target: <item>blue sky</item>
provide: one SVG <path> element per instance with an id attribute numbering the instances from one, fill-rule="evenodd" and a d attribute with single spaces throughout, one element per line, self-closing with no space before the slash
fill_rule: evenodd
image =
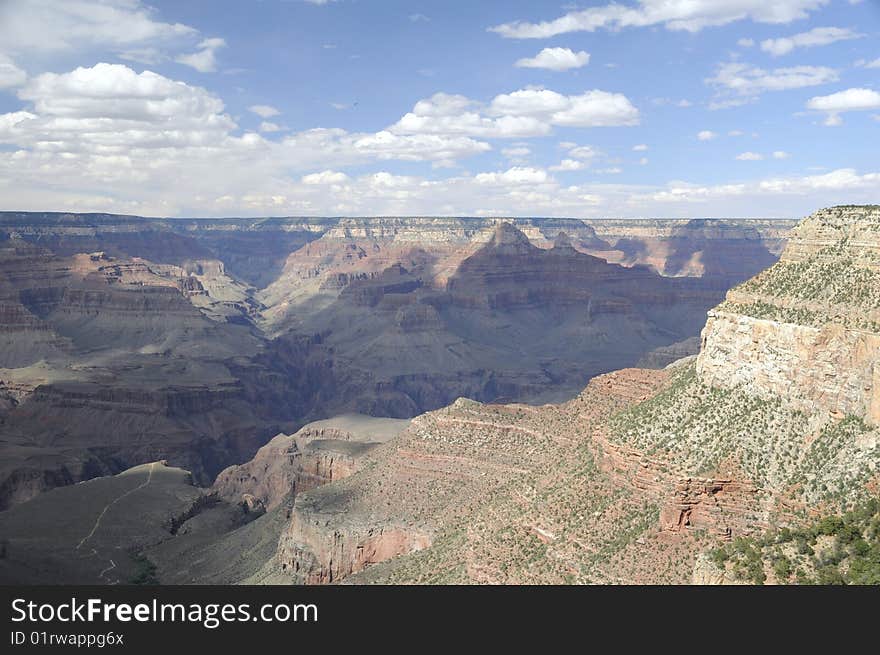
<path id="1" fill-rule="evenodd" d="M 800 216 L 827 204 L 880 201 L 880 168 L 876 156 L 880 118 L 880 3 L 870 0 L 641 0 L 577 3 L 341 0 L 317 3 L 303 0 L 152 2 L 133 0 L 0 0 L 0 192 L 4 209 L 104 211 L 173 216 L 274 215 L 763 216 Z"/>

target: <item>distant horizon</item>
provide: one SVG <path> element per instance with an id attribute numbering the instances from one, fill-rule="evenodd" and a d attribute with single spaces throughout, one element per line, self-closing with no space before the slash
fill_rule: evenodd
<path id="1" fill-rule="evenodd" d="M 40 210 L 0 210 L 0 218 L 9 214 L 68 216 L 113 217 L 163 221 L 250 221 L 273 220 L 307 221 L 311 220 L 322 221 L 353 219 L 445 219 L 488 221 L 496 220 L 537 221 L 549 220 L 572 221 L 684 221 L 800 221 L 805 216 L 695 216 L 691 217 L 675 216 L 605 216 L 587 217 L 565 216 L 508 216 L 440 215 L 416 214 L 384 215 L 285 215 L 221 216 L 152 216 L 106 212 Z M 828 209 L 846 205 L 834 205 L 823 209 Z M 868 207 L 873 205 L 857 205 Z"/>

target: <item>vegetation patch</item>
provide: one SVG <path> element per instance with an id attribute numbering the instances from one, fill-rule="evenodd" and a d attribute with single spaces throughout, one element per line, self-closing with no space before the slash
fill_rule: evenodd
<path id="1" fill-rule="evenodd" d="M 851 511 L 837 515 L 829 515 L 813 521 L 800 528 L 791 529 L 786 527 L 769 531 L 759 538 L 739 538 L 710 552 L 710 558 L 715 565 L 736 580 L 758 584 L 771 581 L 781 584 L 835 584 L 880 585 L 880 499 L 873 498 Z"/>

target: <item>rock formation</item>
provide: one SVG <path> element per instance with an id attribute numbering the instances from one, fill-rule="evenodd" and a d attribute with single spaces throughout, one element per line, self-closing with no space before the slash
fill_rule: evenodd
<path id="1" fill-rule="evenodd" d="M 779 262 L 746 283 L 730 291 L 724 303 L 711 313 L 702 337 L 703 347 L 697 364 L 700 377 L 710 386 L 739 387 L 763 397 L 783 396 L 803 411 L 823 410 L 837 416 L 856 415 L 880 425 L 880 209 L 842 207 L 816 212 L 796 228 Z"/>

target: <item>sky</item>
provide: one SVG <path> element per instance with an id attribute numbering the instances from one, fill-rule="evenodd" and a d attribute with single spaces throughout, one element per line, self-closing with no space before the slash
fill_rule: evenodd
<path id="1" fill-rule="evenodd" d="M 0 210 L 121 212 L 149 216 L 343 216 L 400 215 L 608 217 L 799 217 L 833 204 L 880 203 L 880 0 L 596 0 L 592 2 L 355 0 L 0 0 Z"/>

